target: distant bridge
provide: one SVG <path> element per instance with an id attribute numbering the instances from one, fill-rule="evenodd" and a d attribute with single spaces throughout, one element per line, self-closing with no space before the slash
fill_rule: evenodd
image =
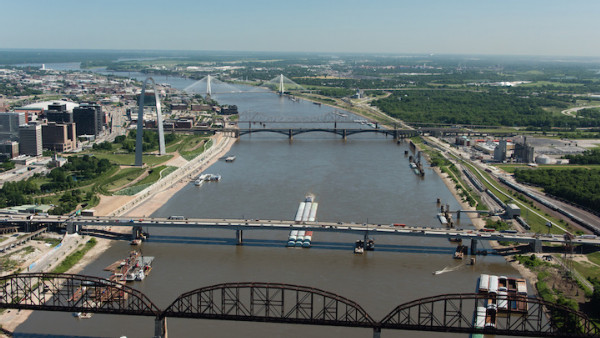
<path id="1" fill-rule="evenodd" d="M 567 307 L 535 298 L 510 294 L 501 299 L 496 294 L 447 294 L 415 300 L 398 306 L 377 323 L 358 303 L 337 294 L 311 287 L 277 283 L 225 283 L 204 287 L 182 294 L 164 310 L 159 309 L 146 295 L 125 285 L 106 279 L 91 276 L 48 273 L 25 273 L 0 277 L 0 308 L 52 311 L 98 313 L 155 317 L 155 337 L 167 337 L 166 318 L 186 318 L 352 327 L 373 328 L 373 337 L 381 337 L 381 329 L 392 329 L 517 336 L 562 337 L 600 337 L 600 328 L 584 314 Z M 473 318 L 479 307 L 489 308 L 488 301 L 505 300 L 508 307 L 498 316 L 486 313 L 485 325 L 475 325 Z M 517 303 L 521 304 L 519 308 L 513 307 Z"/>

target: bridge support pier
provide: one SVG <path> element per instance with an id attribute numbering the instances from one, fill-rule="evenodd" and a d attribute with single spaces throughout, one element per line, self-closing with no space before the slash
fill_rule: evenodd
<path id="1" fill-rule="evenodd" d="M 243 230 L 236 230 L 236 244 L 239 245 L 243 245 Z"/>
<path id="2" fill-rule="evenodd" d="M 345 129 L 341 130 L 343 131 L 342 137 L 343 135 L 343 140 L 346 141 L 347 139 L 347 130 Z"/>
<path id="3" fill-rule="evenodd" d="M 541 253 L 542 251 L 542 243 L 540 239 L 536 238 L 534 241 L 534 242 L 531 243 L 533 247 L 533 251 L 536 253 Z"/>
<path id="4" fill-rule="evenodd" d="M 457 210 L 457 220 L 460 220 L 461 210 L 459 210 L 461 209 Z"/>
<path id="5" fill-rule="evenodd" d="M 155 320 L 155 326 L 154 337 L 157 338 L 168 338 L 167 327 L 167 320 L 165 316 L 165 318 L 161 318 L 157 317 Z"/>
<path id="6" fill-rule="evenodd" d="M 73 234 L 79 231 L 79 226 L 75 224 L 72 222 L 67 222 L 67 229 L 66 229 L 68 234 Z"/>
<path id="7" fill-rule="evenodd" d="M 138 226 L 133 226 L 132 229 L 132 239 L 137 239 L 141 237 L 142 231 L 142 227 Z"/>
<path id="8" fill-rule="evenodd" d="M 288 137 L 290 141 L 293 140 L 293 131 L 294 130 L 290 129 L 288 131 Z"/>
<path id="9" fill-rule="evenodd" d="M 477 251 L 477 248 L 478 240 L 475 239 L 471 239 L 471 246 L 470 251 L 471 255 L 475 255 Z"/>
<path id="10" fill-rule="evenodd" d="M 381 336 L 381 328 L 374 328 L 373 331 L 373 338 L 380 338 Z"/>

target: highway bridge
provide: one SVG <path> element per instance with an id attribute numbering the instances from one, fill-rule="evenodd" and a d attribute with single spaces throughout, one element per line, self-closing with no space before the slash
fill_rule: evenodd
<path id="1" fill-rule="evenodd" d="M 0 224 L 5 222 L 6 226 L 20 225 L 27 229 L 35 229 L 53 225 L 66 227 L 69 233 L 73 233 L 86 226 L 101 227 L 132 227 L 133 234 L 137 234 L 141 228 L 186 228 L 236 230 L 236 238 L 239 245 L 243 244 L 243 231 L 259 230 L 271 231 L 309 230 L 317 232 L 331 232 L 355 234 L 366 237 L 371 236 L 406 236 L 436 238 L 456 238 L 464 240 L 471 240 L 471 252 L 476 251 L 478 241 L 506 241 L 531 244 L 534 252 L 541 252 L 542 243 L 555 244 L 573 244 L 600 245 L 600 239 L 595 236 L 585 235 L 572 238 L 558 235 L 527 233 L 512 233 L 493 231 L 479 231 L 471 229 L 451 228 L 444 228 L 428 226 L 418 226 L 399 224 L 379 224 L 332 222 L 297 222 L 289 220 L 231 219 L 200 219 L 146 218 L 136 218 L 100 216 L 34 216 L 16 215 L 9 218 L 0 216 Z"/>
<path id="2" fill-rule="evenodd" d="M 382 329 L 408 330 L 498 335 L 552 337 L 600 337 L 600 328 L 584 314 L 562 305 L 537 298 L 509 294 L 501 299 L 510 304 L 500 315 L 486 318 L 485 324 L 476 324 L 473 318 L 478 308 L 488 307 L 488 301 L 501 297 L 494 294 L 446 294 L 414 300 L 397 306 L 382 319 L 377 321 L 355 301 L 331 292 L 312 287 L 279 283 L 246 282 L 238 283 L 224 283 L 203 287 L 181 294 L 167 307 L 162 309 L 156 306 L 148 296 L 133 288 L 107 279 L 82 275 L 47 273 L 24 273 L 0 277 L 0 308 L 5 309 L 97 313 L 154 317 L 154 337 L 167 337 L 167 318 L 179 318 L 258 322 L 367 328 L 372 328 L 374 338 L 380 338 Z"/>

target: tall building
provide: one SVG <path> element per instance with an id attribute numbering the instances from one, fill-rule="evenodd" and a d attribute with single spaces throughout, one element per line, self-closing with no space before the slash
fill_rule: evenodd
<path id="1" fill-rule="evenodd" d="M 55 102 L 53 103 L 48 105 L 48 110 L 52 110 L 62 112 L 66 112 L 67 110 L 67 105 L 64 103 L 59 102 Z"/>
<path id="2" fill-rule="evenodd" d="M 79 106 L 73 109 L 73 120 L 76 124 L 76 135 L 92 135 L 97 136 L 102 129 L 103 123 L 103 119 L 102 106 L 95 104 L 84 103 Z"/>
<path id="3" fill-rule="evenodd" d="M 4 141 L 8 140 L 11 141 L 15 141 L 19 139 L 19 126 L 26 123 L 25 117 L 25 113 L 11 112 L 0 112 L 0 141 Z"/>
<path id="4" fill-rule="evenodd" d="M 42 126 L 42 142 L 43 148 L 60 152 L 65 152 L 74 150 L 77 146 L 76 129 L 75 123 L 62 123 L 48 122 L 48 124 Z"/>
<path id="5" fill-rule="evenodd" d="M 6 158 L 11 159 L 18 156 L 19 154 L 19 143 L 15 141 L 2 141 L 4 142 L 0 142 L 0 156 Z"/>
<path id="6" fill-rule="evenodd" d="M 71 112 L 63 111 L 51 110 L 47 110 L 45 113 L 46 118 L 49 122 L 62 123 L 73 123 L 73 113 Z"/>
<path id="7" fill-rule="evenodd" d="M 30 125 L 21 125 L 19 128 L 19 153 L 23 155 L 38 156 L 42 155 L 42 126 L 38 124 L 32 124 Z"/>

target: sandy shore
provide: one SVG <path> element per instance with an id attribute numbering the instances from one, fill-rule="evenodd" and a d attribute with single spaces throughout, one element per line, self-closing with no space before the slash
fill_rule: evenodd
<path id="1" fill-rule="evenodd" d="M 32 310 L 21 310 L 7 309 L 0 317 L 0 322 L 3 329 L 12 332 L 21 324 L 26 321 L 33 312 Z M 79 262 L 69 269 L 66 273 L 70 273 L 75 274 L 81 271 L 89 264 L 93 261 L 111 245 L 111 241 L 107 239 L 96 238 L 97 242 L 96 244 Z M 79 243 L 86 243 L 91 237 L 85 235 Z M 57 261 L 52 267 L 53 268 L 61 262 Z M 71 253 L 78 249 L 80 247 L 76 247 Z M 6 337 L 6 335 L 0 335 L 0 337 Z"/>

